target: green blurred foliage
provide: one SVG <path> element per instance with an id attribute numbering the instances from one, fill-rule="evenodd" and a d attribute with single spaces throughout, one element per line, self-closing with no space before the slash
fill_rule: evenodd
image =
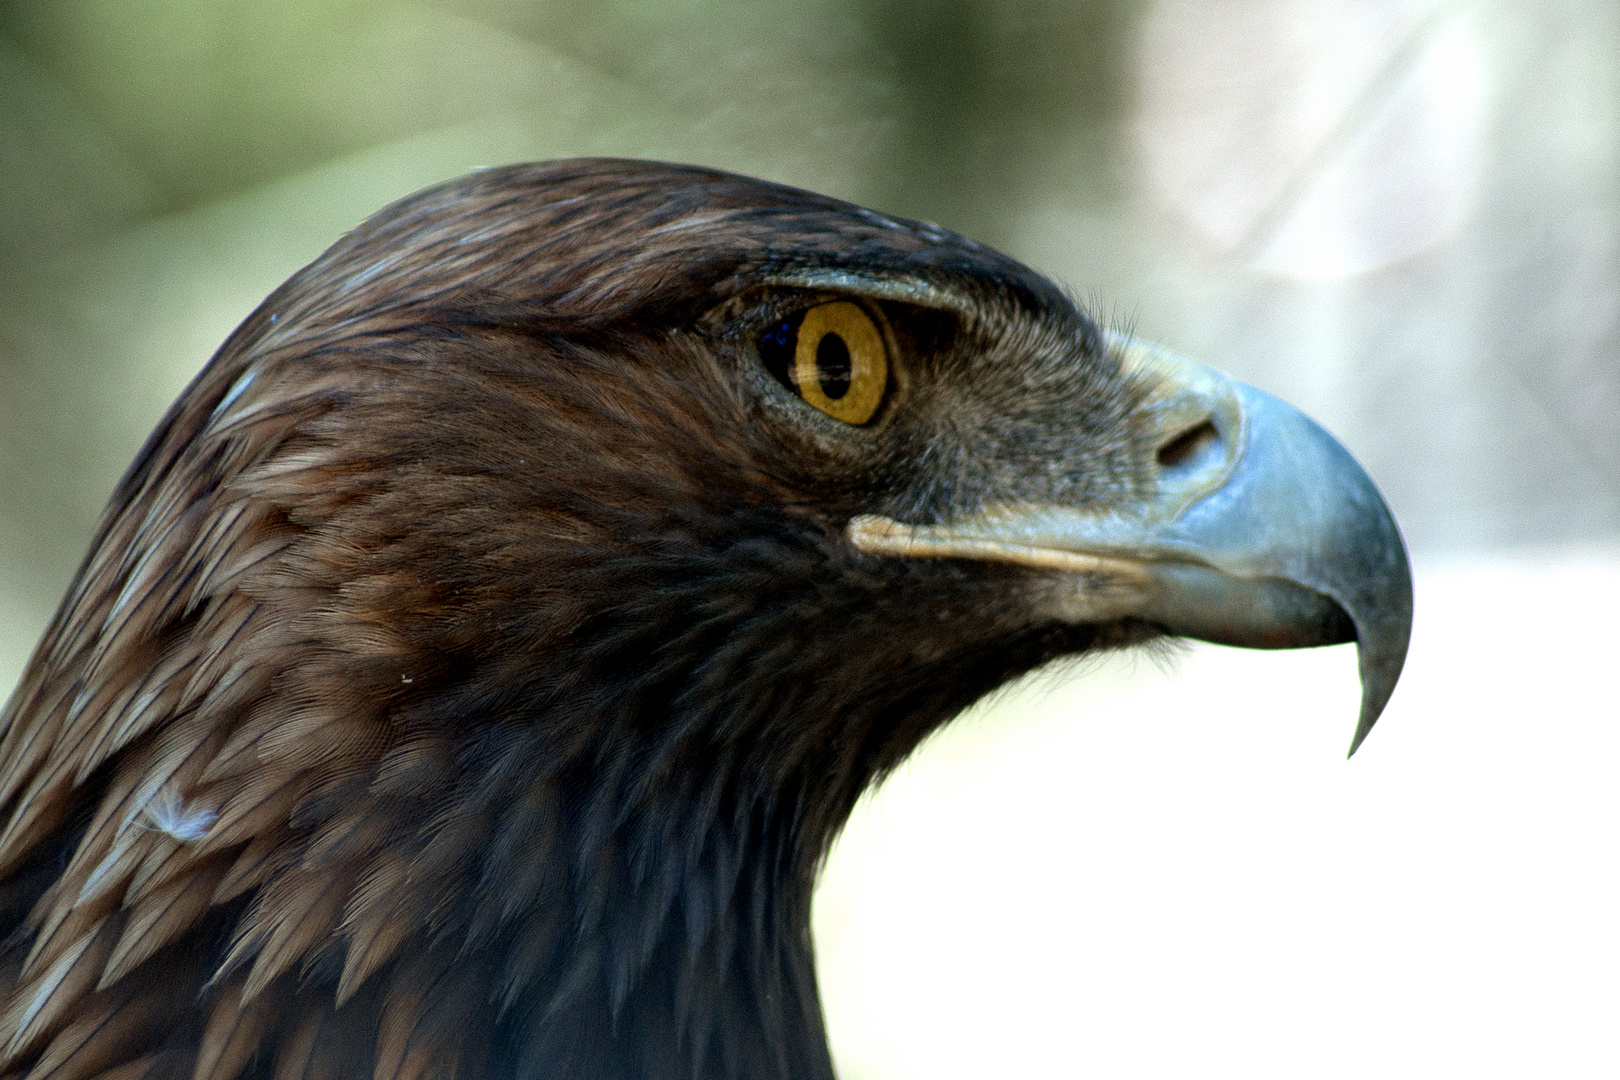
<path id="1" fill-rule="evenodd" d="M 1119 101 L 1114 63 L 1128 5 L 1105 2 L 934 0 L 667 3 L 629 0 L 516 3 L 511 0 L 423 3 L 374 0 L 13 0 L 0 9 L 0 96 L 9 103 L 4 128 L 5 250 L 14 259 L 61 240 L 63 227 L 81 233 L 179 210 L 378 144 L 502 115 L 528 115 L 541 125 L 571 118 L 585 131 L 625 152 L 694 150 L 775 172 L 824 174 L 901 212 L 971 224 L 983 217 L 981 192 L 1010 184 L 1063 145 L 1065 131 L 1105 121 Z"/>

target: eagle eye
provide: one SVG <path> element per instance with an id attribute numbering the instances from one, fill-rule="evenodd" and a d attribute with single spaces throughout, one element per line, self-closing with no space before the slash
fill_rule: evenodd
<path id="1" fill-rule="evenodd" d="M 874 416 L 883 399 L 889 380 L 887 350 L 883 335 L 867 312 L 856 303 L 842 300 L 820 304 L 771 326 L 758 341 L 760 357 L 773 376 L 812 406 L 837 419 L 853 425 L 865 424 Z"/>

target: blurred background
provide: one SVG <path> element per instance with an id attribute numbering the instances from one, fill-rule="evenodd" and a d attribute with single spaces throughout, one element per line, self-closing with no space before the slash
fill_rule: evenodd
<path id="1" fill-rule="evenodd" d="M 1059 280 L 1101 316 L 1292 400 L 1340 436 L 1378 481 L 1407 533 L 1417 572 L 1417 622 L 1405 680 L 1362 753 L 1344 762 L 1358 694 L 1351 648 L 1268 655 L 1192 646 L 1170 665 L 1128 656 L 1036 676 L 958 721 L 861 807 L 828 867 L 815 917 L 834 1050 L 846 1080 L 957 1076 L 1615 1076 L 1620 964 L 1615 610 L 1620 606 L 1620 9 L 1610 0 L 793 0 L 789 2 L 618 0 L 0 0 L 0 692 L 11 685 L 75 568 L 106 495 L 155 420 L 228 332 L 280 281 L 385 202 L 476 166 L 581 153 L 644 156 L 719 165 L 939 223 L 1006 250 Z"/>

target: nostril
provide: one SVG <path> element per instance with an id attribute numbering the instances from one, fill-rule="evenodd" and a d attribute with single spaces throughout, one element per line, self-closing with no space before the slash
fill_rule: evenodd
<path id="1" fill-rule="evenodd" d="M 1220 443 L 1220 435 L 1211 420 L 1206 420 L 1184 432 L 1160 448 L 1157 457 L 1162 468 L 1175 469 L 1192 462 L 1204 456 Z"/>

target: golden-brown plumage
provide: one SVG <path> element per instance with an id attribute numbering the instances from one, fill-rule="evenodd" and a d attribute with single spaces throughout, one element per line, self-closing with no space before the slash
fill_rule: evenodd
<path id="1" fill-rule="evenodd" d="M 1055 655 L 1150 636 L 1156 628 L 1132 617 L 1077 623 L 1042 613 L 1053 575 L 1007 562 L 884 559 L 854 549 L 842 529 L 858 513 L 937 523 L 1009 500 L 1125 504 L 1150 487 L 1155 435 L 1140 418 L 1146 392 L 1057 290 L 1010 261 L 937 230 L 725 174 L 644 163 L 568 162 L 487 172 L 412 197 L 367 222 L 265 301 L 175 404 L 118 488 L 81 571 L 5 711 L 0 753 L 1 1064 L 34 1077 L 828 1076 L 806 936 L 810 887 L 826 846 L 861 790 L 931 729 L 988 688 Z M 901 356 L 889 401 L 869 428 L 841 428 L 765 376 L 750 349 L 763 319 L 845 294 L 886 318 Z"/>

